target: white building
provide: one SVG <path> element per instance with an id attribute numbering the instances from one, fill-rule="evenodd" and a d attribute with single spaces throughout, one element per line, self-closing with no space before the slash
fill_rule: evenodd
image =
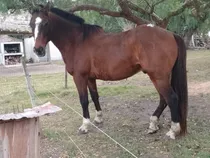
<path id="1" fill-rule="evenodd" d="M 25 50 L 26 58 L 28 62 L 49 62 L 55 60 L 62 60 L 61 54 L 55 45 L 51 42 L 50 41 L 46 48 L 46 55 L 43 57 L 38 57 L 33 51 L 34 43 L 34 39 L 33 37 L 24 39 L 24 44 L 23 41 L 20 39 L 14 38 L 7 35 L 1 35 L 0 38 L 0 65 L 13 65 L 20 64 L 21 58 L 24 54 L 24 50 Z"/>
<path id="2" fill-rule="evenodd" d="M 43 57 L 39 57 L 40 62 L 45 62 L 57 60 L 62 60 L 62 57 L 60 52 L 55 45 L 51 42 L 49 42 L 46 48 L 46 55 Z M 27 60 L 32 59 L 36 62 L 38 62 L 36 54 L 33 52 L 34 42 L 34 38 L 32 37 L 30 38 L 25 38 L 24 41 L 25 45 L 26 57 Z"/>
<path id="3" fill-rule="evenodd" d="M 0 35 L 1 33 L 0 40 L 0 64 L 4 64 L 2 65 L 8 64 L 8 60 L 9 60 L 9 64 L 11 64 L 16 61 L 18 62 L 20 57 L 24 54 L 23 51 L 25 50 L 26 55 L 26 59 L 29 61 L 40 62 L 47 62 L 53 60 L 61 60 L 62 58 L 60 53 L 56 47 L 50 42 L 47 47 L 47 52 L 45 56 L 40 58 L 39 58 L 35 55 L 33 51 L 34 43 L 34 39 L 33 37 L 29 38 L 24 38 L 24 45 L 22 40 L 7 35 L 18 35 L 19 37 L 23 35 L 30 35 L 31 33 L 31 28 L 29 27 L 29 23 L 31 16 L 29 13 L 23 12 L 21 12 L 17 14 L 9 14 L 11 13 L 6 14 L 0 13 Z"/>

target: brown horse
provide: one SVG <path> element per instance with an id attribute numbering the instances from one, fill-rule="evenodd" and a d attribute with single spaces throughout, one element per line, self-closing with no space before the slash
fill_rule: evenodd
<path id="1" fill-rule="evenodd" d="M 154 133 L 159 129 L 158 124 L 158 120 L 165 107 L 169 105 L 172 121 L 170 131 L 166 134 L 174 140 L 176 135 L 186 133 L 187 106 L 188 102 L 187 82 L 186 69 L 186 49 L 183 40 L 179 36 L 151 24 L 139 26 L 134 29 L 125 32 L 117 33 L 105 33 L 101 27 L 94 25 L 85 24 L 83 19 L 77 16 L 59 9 L 50 7 L 47 5 L 33 11 L 30 24 L 35 38 L 35 45 L 34 49 L 38 56 L 45 56 L 44 48 L 49 41 L 53 42 L 61 52 L 64 61 L 68 72 L 72 75 L 78 91 L 81 105 L 83 110 L 83 123 L 79 130 L 84 133 L 88 132 L 89 121 L 90 117 L 88 107 L 88 88 L 96 109 L 96 116 L 94 121 L 97 123 L 102 123 L 102 112 L 99 101 L 99 96 L 97 90 L 96 79 L 115 81 L 127 78 L 142 70 L 145 73 L 149 76 L 160 96 L 160 102 L 158 107 L 150 119 L 149 129 L 148 133 Z"/>

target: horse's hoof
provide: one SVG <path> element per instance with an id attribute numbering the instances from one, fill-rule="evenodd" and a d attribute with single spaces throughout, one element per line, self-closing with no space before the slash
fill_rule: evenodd
<path id="1" fill-rule="evenodd" d="M 100 127 L 104 126 L 103 125 L 103 121 L 101 122 L 99 122 L 94 120 L 94 122 L 93 122 L 95 126 Z"/>
<path id="2" fill-rule="evenodd" d="M 167 136 L 172 139 L 175 139 L 177 135 L 179 135 L 181 130 L 180 123 L 176 123 L 172 122 L 171 125 L 171 130 L 170 128 L 169 132 L 166 133 L 166 137 Z"/>
<path id="3" fill-rule="evenodd" d="M 96 125 L 104 124 L 103 123 L 103 121 L 100 121 L 94 120 L 93 124 L 94 123 Z"/>
<path id="4" fill-rule="evenodd" d="M 151 116 L 150 118 L 150 122 L 148 132 L 146 133 L 151 134 L 156 133 L 159 129 L 158 122 L 158 118 L 155 116 Z"/>
<path id="5" fill-rule="evenodd" d="M 79 130 L 79 134 L 87 134 L 88 132 L 88 130 L 86 129 L 82 129 L 80 126 Z"/>
<path id="6" fill-rule="evenodd" d="M 88 129 L 86 125 L 82 125 L 79 129 L 79 133 L 82 134 L 87 134 L 88 133 Z"/>
<path id="7" fill-rule="evenodd" d="M 148 129 L 147 134 L 152 134 L 156 133 L 159 129 Z"/>
<path id="8" fill-rule="evenodd" d="M 168 130 L 170 131 L 166 133 L 166 137 L 167 136 L 172 139 L 175 140 L 176 136 L 175 132 L 172 131 L 172 130 Z"/>
<path id="9" fill-rule="evenodd" d="M 103 122 L 103 121 L 102 117 L 95 117 L 94 122 L 94 124 L 102 124 Z"/>
<path id="10" fill-rule="evenodd" d="M 96 117 L 94 119 L 94 124 L 97 125 L 104 123 L 103 122 L 102 111 L 96 111 Z"/>

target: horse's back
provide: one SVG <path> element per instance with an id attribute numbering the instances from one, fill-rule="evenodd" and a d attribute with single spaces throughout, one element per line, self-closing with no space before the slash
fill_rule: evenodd
<path id="1" fill-rule="evenodd" d="M 100 33 L 96 35 L 85 44 L 81 51 L 84 51 L 89 58 L 90 66 L 90 72 L 91 76 L 97 78 L 107 80 L 117 80 L 129 77 L 141 70 L 148 73 L 165 72 L 169 73 L 174 65 L 177 55 L 177 49 L 175 40 L 172 33 L 158 27 L 152 27 L 144 25 L 131 30 L 119 33 L 110 34 L 104 33 Z"/>

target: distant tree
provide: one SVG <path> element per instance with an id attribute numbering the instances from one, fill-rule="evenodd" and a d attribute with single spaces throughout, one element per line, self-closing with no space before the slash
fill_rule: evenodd
<path id="1" fill-rule="evenodd" d="M 210 0 L 115 0 L 111 2 L 109 1 L 93 0 L 89 0 L 85 2 L 81 0 L 82 1 L 75 1 L 73 5 L 70 10 L 72 12 L 88 10 L 92 10 L 97 12 L 102 15 L 106 15 L 114 17 L 120 17 L 130 21 L 138 25 L 149 23 L 153 23 L 161 27 L 166 28 L 179 34 L 183 36 L 187 46 L 190 40 L 193 33 L 199 29 L 203 31 L 205 30 L 203 25 L 209 17 L 210 7 Z"/>
<path id="2" fill-rule="evenodd" d="M 209 28 L 206 24 L 210 23 L 210 0 L 55 0 L 54 5 L 60 8 L 67 10 L 71 12 L 75 12 L 81 16 L 85 18 L 88 23 L 92 23 L 100 25 L 107 31 L 111 31 L 114 32 L 119 31 L 128 26 L 133 24 L 138 25 L 152 23 L 177 33 L 184 37 L 186 44 L 188 45 L 190 40 L 193 33 L 197 31 L 201 32 L 205 34 Z M 46 0 L 1 0 L 2 2 L 0 5 L 0 11 L 14 10 L 23 9 L 30 9 L 36 6 L 36 4 L 42 3 L 42 4 L 46 3 Z"/>

